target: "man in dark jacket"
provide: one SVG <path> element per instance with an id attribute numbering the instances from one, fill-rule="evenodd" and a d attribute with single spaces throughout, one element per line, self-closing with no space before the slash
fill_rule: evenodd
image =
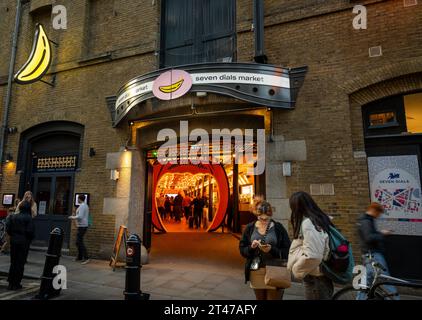
<path id="1" fill-rule="evenodd" d="M 10 238 L 10 253 L 11 263 L 9 271 L 8 280 L 9 283 L 8 290 L 17 290 L 22 288 L 21 282 L 24 272 L 24 267 L 27 258 L 28 252 L 27 248 L 34 237 L 35 230 L 31 213 L 31 203 L 24 201 L 19 204 L 19 213 L 9 215 L 6 222 L 6 230 Z"/>
<path id="2" fill-rule="evenodd" d="M 203 211 L 205 204 L 205 203 L 202 197 L 198 194 L 192 203 L 194 207 L 194 222 L 197 229 L 201 226 L 201 222 L 203 215 Z"/>
<path id="3" fill-rule="evenodd" d="M 183 198 L 181 195 L 181 193 L 177 193 L 179 194 L 175 197 L 174 202 L 173 212 L 174 212 L 175 219 L 177 222 L 181 221 L 182 209 Z"/>
<path id="4" fill-rule="evenodd" d="M 384 256 L 385 254 L 385 247 L 384 240 L 385 236 L 390 235 L 392 231 L 386 230 L 377 231 L 375 220 L 379 218 L 384 212 L 384 208 L 378 203 L 372 203 L 367 209 L 367 212 L 361 215 L 358 220 L 358 229 L 363 257 L 363 262 L 366 267 L 367 284 L 369 287 L 372 283 L 374 278 L 374 271 L 372 266 L 372 262 L 375 261 L 384 267 L 385 270 L 383 274 L 389 275 L 388 266 Z M 384 286 L 386 290 L 387 290 L 393 294 L 397 294 L 397 289 L 393 286 Z M 360 292 L 357 298 L 359 300 L 366 300 L 366 293 Z M 398 295 L 393 298 L 399 299 Z"/>

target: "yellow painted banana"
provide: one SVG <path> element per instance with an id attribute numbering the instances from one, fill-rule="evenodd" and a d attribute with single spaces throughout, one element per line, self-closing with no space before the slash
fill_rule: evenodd
<path id="1" fill-rule="evenodd" d="M 24 84 L 32 83 L 42 78 L 48 70 L 50 66 L 52 58 L 52 52 L 50 43 L 48 38 L 42 25 L 37 23 L 36 27 L 35 36 L 32 49 L 31 54 L 29 58 L 22 68 L 17 72 L 14 78 L 17 83 Z"/>
<path id="2" fill-rule="evenodd" d="M 170 85 L 166 86 L 160 86 L 159 89 L 161 92 L 166 93 L 172 93 L 178 90 L 182 85 L 184 81 L 184 79 L 182 79 Z"/>

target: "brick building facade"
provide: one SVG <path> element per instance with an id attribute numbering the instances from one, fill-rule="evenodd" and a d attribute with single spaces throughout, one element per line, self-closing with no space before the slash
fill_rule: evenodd
<path id="1" fill-rule="evenodd" d="M 171 101 L 158 104 L 153 100 L 148 100 L 142 108 L 142 116 L 129 118 L 113 128 L 108 105 L 120 88 L 132 78 L 157 70 L 162 66 L 163 48 L 161 9 L 163 1 L 95 0 L 30 0 L 23 3 L 15 71 L 25 62 L 31 48 L 35 24 L 43 23 L 50 38 L 60 45 L 54 49 L 53 64 L 44 79 L 49 82 L 55 76 L 55 87 L 38 82 L 26 86 L 14 84 L 7 127 L 17 127 L 17 132 L 6 136 L 5 154 L 10 154 L 13 160 L 3 165 L 0 194 L 9 193 L 21 194 L 26 188 L 23 184 L 24 166 L 21 153 L 23 135 L 47 123 L 69 123 L 82 126 L 81 150 L 74 178 L 73 192 L 89 193 L 94 225 L 87 236 L 88 249 L 97 256 L 109 256 L 119 224 L 127 224 L 132 231 L 144 234 L 145 191 L 145 152 L 141 130 L 151 123 L 140 119 L 145 116 L 165 116 L 181 114 L 193 104 L 208 112 L 236 107 L 243 110 L 234 116 L 234 121 L 244 115 L 258 115 L 263 117 L 268 135 L 273 134 L 273 141 L 267 143 L 265 195 L 275 208 L 275 217 L 287 225 L 290 214 L 288 200 L 290 193 L 300 190 L 312 192 L 323 209 L 334 216 L 334 220 L 358 250 L 355 226 L 357 216 L 368 205 L 370 198 L 367 155 L 362 107 L 386 97 L 422 91 L 422 4 L 406 7 L 403 0 L 362 0 L 368 11 L 368 29 L 355 31 L 351 22 L 356 15 L 352 12 L 355 1 L 343 0 L 288 0 L 265 0 L 265 49 L 269 64 L 287 67 L 307 66 L 308 71 L 293 110 L 256 108 L 247 111 L 248 104 L 232 98 L 216 94 L 199 97 L 193 94 Z M 235 26 L 233 62 L 253 62 L 254 54 L 253 9 L 251 0 L 236 0 L 235 5 Z M 7 0 L 0 3 L 0 94 L 2 106 L 6 96 L 8 66 L 14 25 L 16 0 Z M 57 3 L 67 7 L 68 30 L 54 30 L 51 25 L 51 9 Z M 283 177 L 282 162 L 292 162 L 292 176 Z M 369 57 L 369 48 L 382 47 L 382 56 Z M 120 170 L 120 180 L 110 180 L 110 170 Z M 122 151 L 130 140 L 128 153 Z M 317 195 L 324 189 L 326 195 Z M 96 155 L 89 154 L 92 147 Z"/>

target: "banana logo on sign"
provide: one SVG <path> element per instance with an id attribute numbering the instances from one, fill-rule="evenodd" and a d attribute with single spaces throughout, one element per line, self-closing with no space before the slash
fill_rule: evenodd
<path id="1" fill-rule="evenodd" d="M 159 89 L 161 92 L 166 93 L 172 93 L 178 90 L 182 85 L 184 81 L 184 79 L 181 79 L 173 84 L 166 86 L 160 86 Z"/>
<path id="2" fill-rule="evenodd" d="M 50 42 L 48 38 L 42 25 L 37 23 L 36 27 L 35 36 L 32 49 L 30 56 L 28 60 L 24 65 L 16 74 L 14 78 L 17 83 L 22 84 L 27 84 L 35 82 L 41 79 L 45 75 L 49 68 L 51 63 L 52 57 L 52 52 Z"/>

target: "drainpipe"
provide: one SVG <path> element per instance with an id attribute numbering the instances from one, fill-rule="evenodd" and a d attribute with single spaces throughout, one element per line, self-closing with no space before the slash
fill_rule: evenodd
<path id="1" fill-rule="evenodd" d="M 6 132 L 8 124 L 9 111 L 11 104 L 12 92 L 12 88 L 14 72 L 14 68 L 16 60 L 17 45 L 20 26 L 21 15 L 22 5 L 22 0 L 17 0 L 15 23 L 13 35 L 11 56 L 10 60 L 9 69 L 7 89 L 4 107 L 3 110 L 3 115 L 1 127 L 0 146 L 0 170 L 2 173 L 4 154 L 4 149 L 6 137 Z"/>
<path id="2" fill-rule="evenodd" d="M 254 37 L 255 43 L 255 54 L 254 61 L 257 63 L 261 63 L 266 64 L 268 59 L 265 54 L 264 41 L 264 0 L 254 0 L 254 6 L 253 13 L 254 11 L 253 20 Z"/>

